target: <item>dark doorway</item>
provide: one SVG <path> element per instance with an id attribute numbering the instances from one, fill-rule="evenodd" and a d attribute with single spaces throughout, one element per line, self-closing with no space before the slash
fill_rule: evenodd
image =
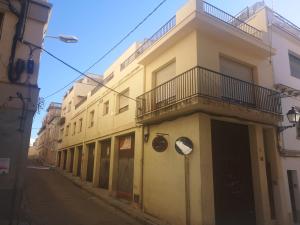
<path id="1" fill-rule="evenodd" d="M 66 168 L 67 155 L 67 151 L 65 149 L 63 152 L 63 170 L 67 169 Z"/>
<path id="2" fill-rule="evenodd" d="M 216 225 L 255 225 L 256 221 L 253 190 L 249 138 L 248 127 L 244 125 L 212 120 L 212 145 L 213 167 L 214 192 L 215 212 Z"/>
<path id="3" fill-rule="evenodd" d="M 111 144 L 111 140 L 110 139 L 101 142 L 101 146 L 100 165 L 100 172 L 99 187 L 103 188 L 108 189 L 109 183 L 109 179 L 110 161 Z"/>
<path id="4" fill-rule="evenodd" d="M 297 175 L 297 171 L 295 170 L 287 170 L 288 181 L 289 187 L 290 199 L 292 208 L 293 218 L 294 223 L 297 223 L 297 225 L 300 221 L 300 201 L 299 187 Z"/>
<path id="5" fill-rule="evenodd" d="M 119 137 L 119 148 L 118 153 L 119 157 L 118 162 L 118 176 L 117 191 L 117 195 L 119 198 L 123 198 L 128 200 L 131 201 L 132 199 L 133 187 L 133 183 L 134 161 L 134 144 L 135 142 L 134 137 L 134 133 L 129 135 Z"/>
<path id="6" fill-rule="evenodd" d="M 57 161 L 57 166 L 60 167 L 61 163 L 61 151 L 58 152 Z"/>
<path id="7" fill-rule="evenodd" d="M 87 181 L 93 182 L 91 181 L 93 181 L 94 165 L 94 160 L 95 148 L 95 144 L 93 143 L 94 144 L 89 144 L 88 147 L 88 154 L 87 175 Z"/>
<path id="8" fill-rule="evenodd" d="M 81 177 L 79 176 L 81 176 L 81 172 L 82 158 L 82 146 L 79 146 L 78 149 L 78 155 L 77 170 L 77 176 Z"/>
<path id="9" fill-rule="evenodd" d="M 70 161 L 70 166 L 69 170 L 72 174 L 73 171 L 74 159 L 74 149 L 70 149 L 70 158 L 71 156 Z"/>

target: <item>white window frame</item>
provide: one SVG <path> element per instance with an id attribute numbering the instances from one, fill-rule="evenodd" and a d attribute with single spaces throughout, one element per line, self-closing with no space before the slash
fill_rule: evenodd
<path id="1" fill-rule="evenodd" d="M 299 74 L 295 74 L 293 69 L 292 66 L 291 61 L 291 57 L 297 58 L 296 59 L 298 63 L 299 61 L 299 68 L 300 68 L 300 55 L 289 50 L 288 53 L 289 60 L 290 70 L 290 75 L 295 78 L 300 79 L 300 69 L 299 69 L 298 73 L 299 71 Z"/>

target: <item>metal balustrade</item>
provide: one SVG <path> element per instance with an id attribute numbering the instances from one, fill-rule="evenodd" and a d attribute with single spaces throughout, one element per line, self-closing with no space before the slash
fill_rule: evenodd
<path id="1" fill-rule="evenodd" d="M 179 75 L 167 82 L 158 86 L 142 95 L 137 98 L 137 118 L 166 108 L 189 99 L 196 97 L 205 97 L 232 104 L 240 105 L 262 111 L 277 114 L 281 114 L 281 101 L 279 92 L 256 85 L 252 83 L 241 80 L 198 66 L 197 66 Z"/>
<path id="2" fill-rule="evenodd" d="M 262 39 L 262 32 L 254 27 L 235 17 L 216 7 L 204 1 L 203 2 L 203 12 L 208 15 L 213 17 L 239 29 L 240 30 L 257 38 Z"/>
<path id="3" fill-rule="evenodd" d="M 176 23 L 176 16 L 174 16 L 153 35 L 148 39 L 144 41 L 144 43 L 132 54 L 120 65 L 120 70 L 122 70 L 128 66 L 130 64 L 139 56 L 146 50 L 149 48 L 156 42 L 173 28 L 175 27 Z"/>

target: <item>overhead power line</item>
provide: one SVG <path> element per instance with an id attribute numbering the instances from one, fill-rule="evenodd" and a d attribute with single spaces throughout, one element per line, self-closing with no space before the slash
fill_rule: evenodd
<path id="1" fill-rule="evenodd" d="M 119 41 L 111 48 L 106 52 L 90 66 L 83 72 L 78 71 L 76 71 L 82 73 L 74 79 L 65 85 L 44 98 L 45 99 L 49 98 L 55 95 L 63 90 L 72 84 L 76 81 L 82 76 L 88 72 L 88 71 L 99 63 L 108 55 L 114 50 L 122 43 L 135 31 L 148 19 L 168 0 L 163 0 L 142 20 Z"/>
<path id="2" fill-rule="evenodd" d="M 114 89 L 109 87 L 95 79 L 87 75 L 83 72 L 82 72 L 69 64 L 56 56 L 52 54 L 52 53 L 41 47 L 39 48 L 55 59 L 59 61 L 76 72 L 80 74 L 80 76 L 82 76 L 86 77 L 91 80 L 108 89 L 118 94 L 123 96 L 136 102 L 137 100 L 128 96 L 124 95 L 123 93 L 119 92 Z"/>

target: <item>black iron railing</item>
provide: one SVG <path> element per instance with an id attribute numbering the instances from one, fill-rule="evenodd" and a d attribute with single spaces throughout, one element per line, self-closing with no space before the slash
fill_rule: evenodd
<path id="1" fill-rule="evenodd" d="M 240 30 L 257 38 L 261 39 L 262 37 L 262 32 L 254 27 L 237 18 L 214 6 L 208 3 L 203 1 L 203 10 L 206 14 L 224 22 L 239 29 Z"/>
<path id="2" fill-rule="evenodd" d="M 281 105 L 280 96 L 278 92 L 241 80 L 198 66 L 189 70 L 165 83 L 160 85 L 138 97 L 137 100 L 137 118 L 171 106 L 179 102 L 196 97 L 206 97 L 233 104 L 243 105 L 243 106 L 261 111 L 277 114 L 281 114 Z"/>
<path id="3" fill-rule="evenodd" d="M 128 66 L 130 64 L 140 55 L 147 49 L 150 47 L 156 42 L 173 28 L 176 24 L 176 16 L 174 16 L 154 34 L 148 39 L 144 41 L 144 43 L 132 54 L 120 65 L 120 70 L 122 70 Z"/>

